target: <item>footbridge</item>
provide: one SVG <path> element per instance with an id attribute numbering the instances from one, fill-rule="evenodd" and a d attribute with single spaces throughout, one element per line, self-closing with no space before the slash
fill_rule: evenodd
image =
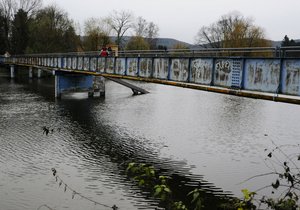
<path id="1" fill-rule="evenodd" d="M 196 89 L 256 98 L 300 104 L 300 48 L 290 48 L 247 48 L 184 50 L 160 51 L 127 51 L 119 52 L 118 56 L 104 57 L 100 57 L 98 52 L 93 52 L 42 54 L 37 54 L 19 55 L 7 57 L 2 57 L 0 62 L 10 68 L 10 74 L 13 79 L 17 72 L 27 70 L 30 78 L 34 76 L 42 77 L 44 70 L 52 73 L 55 77 L 55 96 L 59 98 L 65 92 L 87 91 L 91 97 L 96 93 L 105 94 L 105 78 L 126 86 L 132 90 L 134 94 L 143 94 L 148 93 L 148 91 L 131 84 L 123 79 L 134 80 L 164 84 Z"/>

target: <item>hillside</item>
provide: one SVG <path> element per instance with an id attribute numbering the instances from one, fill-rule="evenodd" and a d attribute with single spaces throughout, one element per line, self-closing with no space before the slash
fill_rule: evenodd
<path id="1" fill-rule="evenodd" d="M 191 49 L 196 50 L 202 47 L 198 46 L 200 45 L 195 45 L 180 41 L 175 39 L 167 38 L 157 38 L 157 46 L 161 45 L 162 46 L 167 46 L 168 49 L 170 49 L 176 45 L 177 44 L 183 44 L 187 46 Z M 271 46 L 274 47 L 281 47 L 281 45 L 282 41 L 276 41 L 270 40 L 272 44 Z M 295 39 L 296 42 L 300 42 L 300 39 Z"/>
<path id="2" fill-rule="evenodd" d="M 156 41 L 156 46 L 165 46 L 169 49 L 171 49 L 175 46 L 179 44 L 182 45 L 184 45 L 190 48 L 194 45 L 185 42 L 170 38 L 157 38 Z"/>
<path id="3" fill-rule="evenodd" d="M 156 43 L 156 47 L 163 46 L 167 47 L 167 49 L 171 49 L 175 47 L 173 46 L 180 45 L 184 45 L 190 48 L 191 49 L 196 50 L 201 48 L 203 48 L 198 45 L 196 45 L 181 41 L 176 39 L 170 38 L 157 38 L 155 39 Z M 271 46 L 274 47 L 281 47 L 282 40 L 280 41 L 276 41 L 270 40 L 272 44 Z M 129 36 L 124 36 L 123 39 L 123 45 L 126 46 L 126 45 L 129 41 L 131 37 Z M 110 38 L 113 43 L 116 39 L 116 37 L 110 37 Z M 299 42 L 300 42 L 300 39 L 294 39 L 294 41 Z M 85 37 L 81 37 L 82 40 Z"/>
<path id="4" fill-rule="evenodd" d="M 156 47 L 160 46 L 164 46 L 168 48 L 166 49 L 171 49 L 175 46 L 179 44 L 189 46 L 187 47 L 191 47 L 194 45 L 185 42 L 170 38 L 155 38 L 156 46 Z M 126 46 L 126 45 L 129 41 L 131 37 L 129 36 L 124 36 L 123 39 L 123 45 Z M 111 41 L 115 43 L 116 37 L 110 37 Z"/>

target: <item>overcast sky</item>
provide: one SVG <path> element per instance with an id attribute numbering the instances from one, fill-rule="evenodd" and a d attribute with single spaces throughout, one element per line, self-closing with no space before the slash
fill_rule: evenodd
<path id="1" fill-rule="evenodd" d="M 105 17 L 115 10 L 120 10 L 131 11 L 136 17 L 141 16 L 149 22 L 151 21 L 159 26 L 159 37 L 166 38 L 173 38 L 190 43 L 194 43 L 194 39 L 197 32 L 202 26 L 207 26 L 216 21 L 223 15 L 236 10 L 246 17 L 250 17 L 254 19 L 254 24 L 261 27 L 265 30 L 267 38 L 278 41 L 283 39 L 286 34 L 293 39 L 300 39 L 300 0 L 44 0 L 45 6 L 54 3 L 66 11 L 71 19 L 78 23 L 82 24 L 87 19 L 93 17 Z"/>

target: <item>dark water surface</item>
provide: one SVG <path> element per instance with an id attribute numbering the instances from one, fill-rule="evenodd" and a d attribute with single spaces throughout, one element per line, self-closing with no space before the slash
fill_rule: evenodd
<path id="1" fill-rule="evenodd" d="M 66 97 L 62 100 L 54 100 L 53 79 L 14 81 L 0 77 L 0 210 L 36 209 L 45 204 L 54 209 L 107 209 L 75 196 L 73 200 L 71 191 L 64 192 L 63 186 L 59 187 L 51 173 L 51 168 L 56 168 L 59 175 L 70 187 L 96 201 L 111 206 L 115 204 L 121 209 L 154 209 L 158 202 L 149 198 L 146 193 L 141 192 L 127 177 L 124 171 L 127 163 L 132 161 L 149 163 L 173 177 L 181 185 L 197 187 L 199 184 L 213 194 L 230 194 L 241 196 L 240 189 L 247 188 L 254 190 L 272 180 L 262 178 L 239 184 L 249 177 L 269 171 L 264 162 L 265 156 L 264 149 L 274 147 L 273 141 L 276 145 L 287 144 L 298 144 L 300 137 L 300 106 L 231 96 L 154 84 L 137 83 L 151 93 L 146 95 L 133 96 L 130 90 L 112 82 L 106 82 L 106 99 L 89 99 L 83 94 L 76 94 Z M 54 133 L 43 135 L 42 126 L 54 128 Z M 182 191 L 179 184 L 177 191 Z"/>

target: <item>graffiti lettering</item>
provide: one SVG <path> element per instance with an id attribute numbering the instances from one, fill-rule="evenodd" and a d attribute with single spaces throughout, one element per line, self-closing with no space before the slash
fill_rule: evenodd
<path id="1" fill-rule="evenodd" d="M 227 59 L 226 61 L 224 60 L 220 60 L 222 61 L 217 61 L 216 66 L 216 70 L 218 71 L 222 71 L 228 73 L 230 72 L 230 63 Z"/>

